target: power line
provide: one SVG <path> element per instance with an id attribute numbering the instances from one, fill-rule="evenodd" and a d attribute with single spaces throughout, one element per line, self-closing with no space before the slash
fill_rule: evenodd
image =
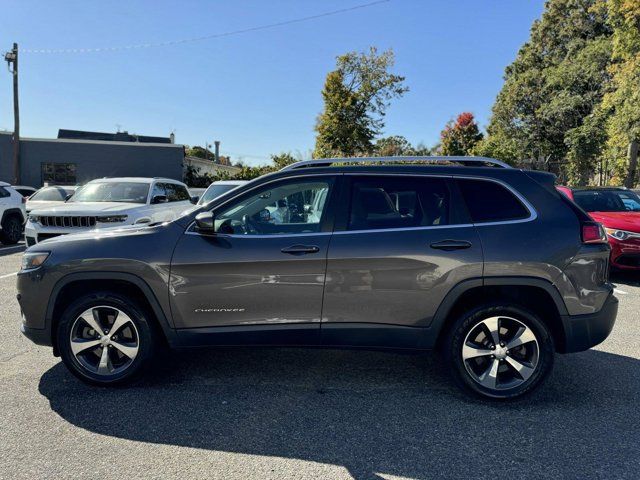
<path id="1" fill-rule="evenodd" d="M 314 15 L 263 25 L 221 33 L 217 33 L 203 36 L 153 43 L 136 44 L 124 46 L 85 48 L 55 49 L 21 49 L 21 52 L 35 54 L 59 54 L 82 53 L 95 53 L 140 49 L 161 47 L 201 41 L 232 36 L 289 25 L 317 19 L 349 12 L 374 6 L 380 4 L 389 2 L 392 0 L 379 0 L 367 3 Z"/>

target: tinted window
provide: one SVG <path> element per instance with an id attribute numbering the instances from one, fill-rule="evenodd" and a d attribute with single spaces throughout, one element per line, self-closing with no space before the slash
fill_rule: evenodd
<path id="1" fill-rule="evenodd" d="M 154 197 L 159 196 L 167 196 L 167 192 L 166 192 L 164 184 L 158 183 L 156 183 L 153 187 L 151 195 L 151 201 L 153 201 Z"/>
<path id="2" fill-rule="evenodd" d="M 503 186 L 495 182 L 491 181 L 463 179 L 458 179 L 457 181 L 471 217 L 474 223 L 515 220 L 529 217 L 530 213 L 528 211 L 516 196 Z"/>
<path id="3" fill-rule="evenodd" d="M 358 177 L 353 179 L 348 230 L 361 230 L 417 227 L 424 226 L 447 225 L 449 221 L 449 194 L 447 186 L 444 180 L 439 178 L 391 177 L 374 176 L 376 177 Z"/>
<path id="4" fill-rule="evenodd" d="M 0 198 L 4 198 L 10 196 L 10 194 L 8 190 L 3 187 L 0 186 Z"/>
<path id="5" fill-rule="evenodd" d="M 190 196 L 186 188 L 178 184 L 166 183 L 164 186 L 167 193 L 168 201 L 171 202 L 190 200 Z"/>
<path id="6" fill-rule="evenodd" d="M 30 197 L 30 200 L 45 201 L 62 201 L 66 199 L 67 193 L 65 189 L 58 187 L 49 187 L 38 190 L 35 194 Z"/>
<path id="7" fill-rule="evenodd" d="M 34 190 L 29 189 L 25 188 L 15 188 L 14 186 L 14 189 L 24 197 L 28 197 L 34 193 Z"/>
<path id="8" fill-rule="evenodd" d="M 291 234 L 320 232 L 327 199 L 331 189 L 332 181 L 315 179 L 306 181 L 297 180 L 266 187 L 240 199 L 216 214 L 216 228 L 219 233 L 251 235 Z"/>
<path id="9" fill-rule="evenodd" d="M 231 190 L 238 187 L 238 185 L 228 184 L 211 184 L 207 189 L 200 199 L 198 203 L 200 205 L 207 203 L 214 199 Z"/>
<path id="10" fill-rule="evenodd" d="M 574 201 L 587 212 L 612 212 L 635 211 L 640 210 L 640 198 L 632 192 L 628 191 L 602 190 L 576 190 L 574 193 Z"/>

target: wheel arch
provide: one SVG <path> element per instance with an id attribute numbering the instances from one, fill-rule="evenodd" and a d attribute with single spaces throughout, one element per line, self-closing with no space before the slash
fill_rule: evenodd
<path id="1" fill-rule="evenodd" d="M 566 333 L 562 317 L 567 315 L 566 306 L 558 290 L 549 282 L 543 279 L 527 277 L 492 277 L 483 279 L 479 278 L 464 281 L 455 286 L 444 299 L 437 311 L 430 327 L 435 331 L 435 346 L 439 347 L 454 321 L 466 311 L 476 306 L 496 302 L 511 302 L 515 305 L 528 309 L 539 315 L 552 334 L 557 352 L 563 352 L 566 348 Z"/>
<path id="2" fill-rule="evenodd" d="M 128 296 L 132 296 L 142 304 L 153 317 L 170 347 L 177 344 L 177 336 L 170 322 L 152 290 L 144 280 L 133 274 L 118 272 L 83 272 L 68 275 L 59 280 L 52 291 L 46 310 L 45 325 L 49 329 L 53 346 L 54 355 L 59 356 L 56 331 L 60 315 L 66 306 L 81 295 L 97 291 L 111 291 Z"/>

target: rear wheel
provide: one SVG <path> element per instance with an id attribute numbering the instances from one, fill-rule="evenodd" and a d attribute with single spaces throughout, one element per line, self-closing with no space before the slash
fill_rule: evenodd
<path id="1" fill-rule="evenodd" d="M 2 223 L 2 229 L 0 232 L 0 240 L 3 244 L 8 245 L 13 245 L 19 242 L 22 236 L 22 224 L 21 219 L 17 216 L 12 214 L 6 218 Z"/>
<path id="2" fill-rule="evenodd" d="M 446 340 L 445 354 L 450 365 L 455 379 L 462 388 L 485 397 L 500 399 L 517 398 L 532 391 L 540 385 L 550 372 L 553 364 L 554 349 L 553 340 L 548 328 L 534 313 L 517 307 L 496 305 L 482 307 L 467 313 L 458 319 L 452 327 Z"/>
<path id="3" fill-rule="evenodd" d="M 66 308 L 59 322 L 57 339 L 62 360 L 72 373 L 85 382 L 97 385 L 115 385 L 128 383 L 137 378 L 150 365 L 155 352 L 156 340 L 153 327 L 150 323 L 144 310 L 135 302 L 121 295 L 107 292 L 86 295 Z"/>

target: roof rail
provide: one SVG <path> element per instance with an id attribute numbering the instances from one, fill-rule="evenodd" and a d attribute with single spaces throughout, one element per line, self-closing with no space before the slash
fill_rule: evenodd
<path id="1" fill-rule="evenodd" d="M 391 157 L 363 157 L 335 158 L 304 160 L 288 165 L 281 169 L 282 171 L 315 166 L 319 167 L 330 166 L 334 164 L 349 163 L 417 163 L 421 162 L 441 164 L 456 163 L 467 166 L 488 166 L 504 168 L 514 168 L 506 163 L 492 158 L 471 156 L 393 156 Z"/>

